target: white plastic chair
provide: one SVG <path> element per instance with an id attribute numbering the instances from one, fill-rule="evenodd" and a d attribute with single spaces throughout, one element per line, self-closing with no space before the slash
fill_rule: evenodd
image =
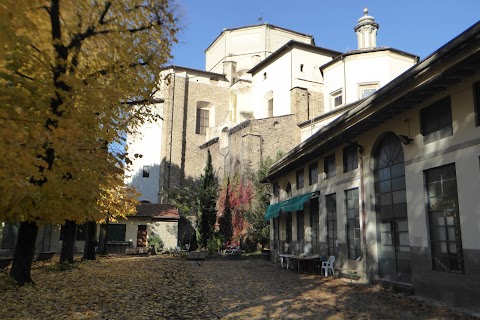
<path id="1" fill-rule="evenodd" d="M 334 270 L 333 266 L 335 261 L 335 256 L 331 255 L 327 261 L 323 261 L 322 264 L 321 269 L 323 274 L 323 270 L 325 270 L 324 275 L 325 273 L 325 277 L 328 277 L 329 271 L 331 271 L 333 276 L 334 274 Z"/>

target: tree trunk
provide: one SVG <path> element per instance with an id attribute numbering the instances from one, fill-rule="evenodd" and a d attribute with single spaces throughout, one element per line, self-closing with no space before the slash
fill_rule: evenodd
<path id="1" fill-rule="evenodd" d="M 21 222 L 16 246 L 15 248 L 13 264 L 10 274 L 20 286 L 26 283 L 34 283 L 31 277 L 31 270 L 32 262 L 34 257 L 36 238 L 38 230 L 38 225 L 34 222 Z"/>
<path id="2" fill-rule="evenodd" d="M 75 244 L 76 238 L 76 222 L 68 219 L 62 227 L 63 232 L 63 239 L 60 260 L 61 263 L 66 262 L 70 263 L 74 263 Z"/>
<path id="3" fill-rule="evenodd" d="M 109 219 L 107 216 L 106 223 L 101 225 L 100 227 L 99 242 L 99 246 L 98 253 L 104 255 L 108 254 L 107 249 L 108 235 L 108 231 Z"/>
<path id="4" fill-rule="evenodd" d="M 84 253 L 82 259 L 83 260 L 95 260 L 96 258 L 96 253 L 95 249 L 96 243 L 96 222 L 94 221 L 90 221 L 86 223 L 85 240 Z"/>

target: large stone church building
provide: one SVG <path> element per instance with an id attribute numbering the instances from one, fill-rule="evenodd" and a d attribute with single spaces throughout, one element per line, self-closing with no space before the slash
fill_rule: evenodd
<path id="1" fill-rule="evenodd" d="M 312 36 L 268 24 L 263 24 L 223 30 L 205 50 L 206 70 L 198 70 L 183 66 L 170 65 L 162 72 L 156 97 L 159 102 L 152 106 L 164 120 L 145 124 L 136 135 L 128 137 L 129 153 L 143 155 L 135 160 L 126 182 L 136 187 L 141 193 L 140 199 L 155 203 L 168 201 L 168 191 L 175 186 L 183 186 L 198 180 L 205 165 L 207 150 L 210 150 L 219 182 L 225 177 L 235 175 L 247 180 L 265 157 L 275 157 L 279 152 L 286 153 L 324 126 L 417 63 L 418 57 L 394 48 L 377 46 L 376 39 L 379 26 L 366 10 L 354 28 L 358 41 L 358 49 L 343 53 L 316 45 Z"/>

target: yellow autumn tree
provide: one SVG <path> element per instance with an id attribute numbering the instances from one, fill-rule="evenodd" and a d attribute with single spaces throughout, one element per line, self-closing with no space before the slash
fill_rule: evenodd
<path id="1" fill-rule="evenodd" d="M 37 226 L 44 223 L 63 223 L 68 220 L 79 222 L 104 219 L 105 199 L 115 194 L 123 184 L 123 172 L 128 161 L 122 153 L 109 146 L 123 144 L 123 137 L 156 116 L 149 107 L 153 97 L 152 90 L 158 86 L 158 73 L 170 57 L 170 49 L 178 29 L 178 18 L 171 0 L 3 0 L 0 4 L 0 148 L 3 152 L 0 162 L 0 220 L 21 222 L 11 275 L 20 283 L 31 282 L 30 271 Z"/>

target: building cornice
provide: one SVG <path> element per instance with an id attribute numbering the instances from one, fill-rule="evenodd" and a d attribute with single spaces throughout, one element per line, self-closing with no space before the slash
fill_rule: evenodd
<path id="1" fill-rule="evenodd" d="M 349 51 L 345 53 L 341 54 L 325 64 L 320 67 L 322 74 L 324 70 L 330 66 L 333 65 L 349 56 L 361 54 L 365 54 L 369 53 L 378 52 L 388 51 L 404 56 L 411 58 L 417 61 L 419 60 L 419 56 L 400 50 L 394 48 L 388 47 L 374 47 L 376 48 L 372 48 L 353 50 Z"/>
<path id="2" fill-rule="evenodd" d="M 291 40 L 270 55 L 247 72 L 254 75 L 262 69 L 274 61 L 279 57 L 283 56 L 286 53 L 290 52 L 293 48 L 309 50 L 334 58 L 342 54 L 341 52 L 336 51 L 297 41 Z"/>
<path id="3" fill-rule="evenodd" d="M 264 27 L 268 29 L 276 29 L 286 31 L 301 36 L 310 38 L 313 45 L 315 42 L 313 36 L 308 34 L 302 33 L 289 29 L 281 27 L 276 26 L 271 24 L 265 23 L 266 24 L 251 25 L 233 28 L 225 28 L 204 51 L 205 54 L 221 37 L 224 33 L 243 29 L 254 28 L 259 28 Z"/>

